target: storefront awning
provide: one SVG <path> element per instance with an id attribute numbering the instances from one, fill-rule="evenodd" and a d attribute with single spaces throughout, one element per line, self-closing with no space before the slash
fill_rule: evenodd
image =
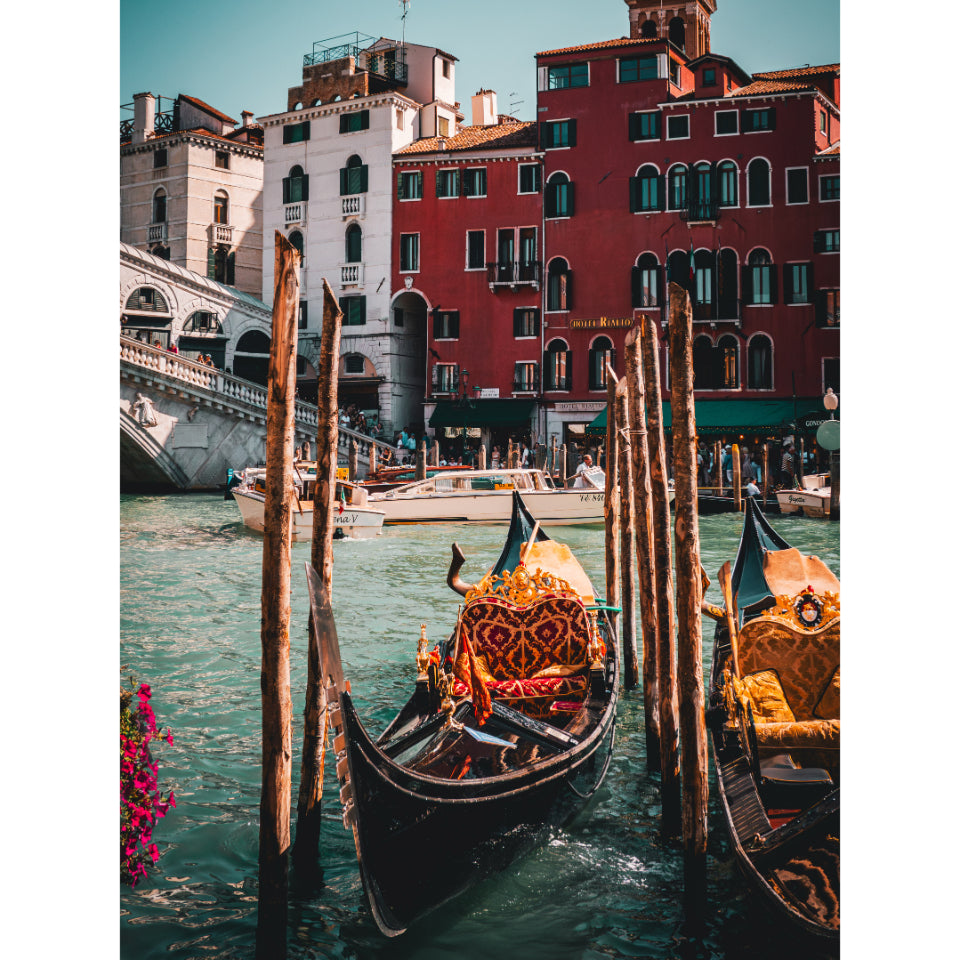
<path id="1" fill-rule="evenodd" d="M 529 426 L 534 407 L 534 400 L 502 399 L 477 399 L 462 403 L 455 401 L 439 401 L 429 421 L 430 427 L 470 427 Z"/>
<path id="2" fill-rule="evenodd" d="M 695 400 L 695 412 L 698 435 L 750 432 L 778 432 L 784 429 L 792 430 L 796 428 L 804 430 L 806 422 L 819 422 L 822 418 L 816 411 L 818 405 L 822 408 L 821 398 L 804 397 L 795 399 L 765 399 Z M 607 410 L 603 409 L 587 428 L 586 433 L 593 436 L 605 435 Z M 662 401 L 664 430 L 669 431 L 672 423 L 670 401 Z"/>

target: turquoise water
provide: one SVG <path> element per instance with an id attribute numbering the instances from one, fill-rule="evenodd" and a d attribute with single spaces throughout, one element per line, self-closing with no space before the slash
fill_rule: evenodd
<path id="1" fill-rule="evenodd" d="M 121 674 L 151 684 L 158 725 L 174 729 L 174 744 L 156 747 L 161 787 L 176 793 L 177 805 L 154 831 L 162 855 L 145 882 L 121 893 L 121 955 L 125 958 L 251 958 L 256 924 L 258 824 L 260 781 L 260 571 L 262 539 L 241 526 L 235 504 L 213 495 L 150 496 L 121 496 Z M 292 876 L 288 955 L 293 958 L 570 958 L 757 958 L 795 956 L 775 942 L 783 932 L 754 906 L 730 856 L 712 782 L 708 852 L 709 918 L 697 936 L 685 931 L 681 906 L 682 866 L 679 849 L 660 840 L 658 778 L 645 774 L 642 691 L 621 694 L 615 754 L 604 786 L 576 823 L 499 876 L 487 880 L 396 940 L 383 939 L 370 917 L 358 872 L 352 836 L 342 828 L 332 763 L 328 756 L 322 840 L 324 887 L 303 890 Z M 451 631 L 459 598 L 444 584 L 452 540 L 459 542 L 468 559 L 462 573 L 466 581 L 482 573 L 499 553 L 506 527 L 458 526 L 387 528 L 377 540 L 335 542 L 334 601 L 346 675 L 367 725 L 379 734 L 411 692 L 419 624 L 426 623 L 431 646 Z M 303 570 L 311 545 L 294 543 L 291 643 L 295 819 L 306 668 L 306 591 Z M 700 518 L 702 564 L 714 580 L 707 598 L 720 603 L 716 572 L 736 552 L 741 520 L 731 514 Z M 775 516 L 773 525 L 792 545 L 819 556 L 839 575 L 839 524 Z M 552 528 L 551 535 L 569 544 L 602 593 L 604 574 L 602 527 Z M 708 675 L 712 623 L 704 625 L 704 674 Z M 812 955 L 797 945 L 796 958 Z"/>

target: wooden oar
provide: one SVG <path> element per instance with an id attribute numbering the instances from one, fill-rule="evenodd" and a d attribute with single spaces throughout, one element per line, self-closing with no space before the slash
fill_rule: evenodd
<path id="1" fill-rule="evenodd" d="M 738 633 L 735 601 L 732 590 L 731 571 L 731 565 L 728 560 L 721 568 L 719 572 L 719 580 L 724 601 L 725 615 L 731 647 L 731 656 L 734 675 L 740 677 L 738 649 Z"/>
<path id="2" fill-rule="evenodd" d="M 540 521 L 536 520 L 531 535 L 528 541 L 522 549 L 520 555 L 520 560 L 523 561 L 534 543 L 538 534 L 540 526 Z"/>

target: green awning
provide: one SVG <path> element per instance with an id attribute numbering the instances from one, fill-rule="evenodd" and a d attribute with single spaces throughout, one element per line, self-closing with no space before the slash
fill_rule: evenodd
<path id="1" fill-rule="evenodd" d="M 464 403 L 453 401 L 439 401 L 429 421 L 430 427 L 468 427 L 529 426 L 534 407 L 535 401 L 526 399 L 472 399 Z"/>
<path id="2" fill-rule="evenodd" d="M 783 429 L 793 429 L 789 424 L 801 424 L 808 416 L 812 422 L 821 418 L 811 416 L 818 404 L 822 407 L 821 399 L 805 397 L 795 399 L 762 399 L 695 400 L 695 412 L 698 435 L 717 434 L 729 434 L 741 432 L 777 432 Z M 605 407 L 586 428 L 587 435 L 605 435 L 607 411 Z M 672 420 L 670 402 L 663 401 L 663 424 L 666 431 L 670 430 Z"/>

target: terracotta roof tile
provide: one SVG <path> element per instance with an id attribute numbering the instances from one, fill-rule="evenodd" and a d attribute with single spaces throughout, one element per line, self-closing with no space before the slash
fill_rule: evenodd
<path id="1" fill-rule="evenodd" d="M 739 97 L 781 93 L 785 92 L 810 91 L 818 89 L 814 84 L 771 80 L 759 80 L 730 92 L 729 97 Z"/>
<path id="2" fill-rule="evenodd" d="M 816 158 L 825 158 L 835 156 L 840 156 L 841 151 L 840 148 L 840 141 L 838 141 L 816 154 Z"/>
<path id="3" fill-rule="evenodd" d="M 840 63 L 826 65 L 790 69 L 786 70 L 757 72 L 753 74 L 754 79 L 784 79 L 792 77 L 806 77 L 836 72 L 840 71 Z"/>
<path id="4" fill-rule="evenodd" d="M 662 42 L 662 38 L 626 38 L 622 37 L 610 40 L 588 44 L 579 45 L 551 50 L 538 52 L 535 56 L 539 57 L 560 54 L 572 53 L 609 48 L 617 48 L 627 46 L 642 46 Z"/>
<path id="5" fill-rule="evenodd" d="M 538 139 L 536 125 L 528 120 L 487 126 L 464 126 L 456 136 L 446 138 L 432 137 L 421 139 L 396 152 L 395 156 L 440 152 L 439 141 L 444 139 L 444 153 L 475 149 L 481 147 L 498 149 L 519 147 L 536 146 Z"/>
<path id="6" fill-rule="evenodd" d="M 180 93 L 179 98 L 187 101 L 207 112 L 226 123 L 235 124 L 237 121 L 201 100 L 197 98 Z"/>

